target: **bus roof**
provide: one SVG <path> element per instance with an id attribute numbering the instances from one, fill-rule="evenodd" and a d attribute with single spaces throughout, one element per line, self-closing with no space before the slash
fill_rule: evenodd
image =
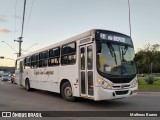
<path id="1" fill-rule="evenodd" d="M 37 53 L 43 52 L 43 51 L 51 49 L 56 47 L 61 46 L 65 44 L 70 43 L 74 41 L 80 40 L 81 39 L 86 38 L 90 36 L 96 37 L 94 36 L 95 32 L 95 31 L 100 30 L 104 31 L 108 32 L 106 31 L 110 32 L 119 33 L 117 32 L 107 30 L 99 29 L 92 29 L 88 31 L 87 31 L 72 37 L 65 40 L 63 40 L 57 43 L 55 43 L 46 47 L 39 49 L 33 52 L 31 52 L 25 55 L 23 55 L 17 58 L 18 59 L 24 58 L 25 57 L 30 56 Z M 120 32 L 119 34 L 121 34 Z"/>
<path id="2" fill-rule="evenodd" d="M 57 43 L 55 43 L 46 47 L 39 49 L 33 52 L 31 52 L 25 55 L 23 55 L 17 58 L 18 59 L 20 59 L 24 57 L 30 56 L 30 55 L 45 51 L 45 50 L 52 49 L 52 48 L 60 46 L 71 42 L 79 40 L 83 38 L 88 37 L 92 35 L 94 35 L 95 29 L 93 29 L 88 31 L 87 31 L 72 37 L 65 40 L 63 40 Z"/>

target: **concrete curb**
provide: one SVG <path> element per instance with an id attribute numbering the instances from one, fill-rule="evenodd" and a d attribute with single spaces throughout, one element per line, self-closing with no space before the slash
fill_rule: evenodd
<path id="1" fill-rule="evenodd" d="M 143 91 L 145 92 L 138 92 L 138 94 L 160 94 L 160 92 L 158 91 L 151 92 L 147 91 L 149 92 L 145 91 L 147 92 Z"/>

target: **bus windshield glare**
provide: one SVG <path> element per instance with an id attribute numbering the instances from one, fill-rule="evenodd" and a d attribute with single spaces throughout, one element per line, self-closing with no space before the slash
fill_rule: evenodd
<path id="1" fill-rule="evenodd" d="M 136 68 L 134 62 L 134 56 L 135 58 L 133 46 L 124 44 L 115 44 L 111 42 L 107 43 L 108 42 L 99 42 L 100 45 L 97 46 L 102 48 L 100 52 L 97 52 L 97 60 L 98 70 L 104 74 L 113 75 L 131 75 L 136 74 Z"/>

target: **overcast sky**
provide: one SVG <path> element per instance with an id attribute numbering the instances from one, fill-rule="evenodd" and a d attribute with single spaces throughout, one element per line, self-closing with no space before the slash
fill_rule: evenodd
<path id="1" fill-rule="evenodd" d="M 89 30 L 94 28 L 105 29 L 115 31 L 129 35 L 128 10 L 128 0 L 27 0 L 26 7 L 26 13 L 24 27 L 24 36 L 22 46 L 22 50 L 24 50 L 24 54 L 38 49 L 68 38 Z M 132 33 L 132 37 L 136 52 L 138 48 L 143 48 L 147 43 L 154 44 L 160 44 L 160 0 L 130 0 L 131 12 Z M 15 59 L 17 55 L 13 53 L 18 52 L 18 44 L 12 40 L 19 38 L 21 31 L 22 18 L 23 8 L 23 0 L 0 0 L 0 55 L 5 57 Z M 0 59 L 0 66 L 12 66 L 14 65 L 12 60 L 4 60 Z M 1 42 L 1 41 L 5 41 L 7 43 Z M 10 45 L 13 49 L 8 46 Z M 26 51 L 29 47 L 30 49 Z"/>

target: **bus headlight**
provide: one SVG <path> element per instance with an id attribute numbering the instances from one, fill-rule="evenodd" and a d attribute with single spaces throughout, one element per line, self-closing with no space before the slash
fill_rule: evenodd
<path id="1" fill-rule="evenodd" d="M 135 80 L 131 83 L 131 87 L 133 88 L 138 86 L 138 82 L 137 79 Z"/>
<path id="2" fill-rule="evenodd" d="M 102 78 L 98 78 L 97 80 L 99 84 L 100 83 L 101 86 L 105 89 L 111 89 L 113 87 L 111 85 Z"/>

